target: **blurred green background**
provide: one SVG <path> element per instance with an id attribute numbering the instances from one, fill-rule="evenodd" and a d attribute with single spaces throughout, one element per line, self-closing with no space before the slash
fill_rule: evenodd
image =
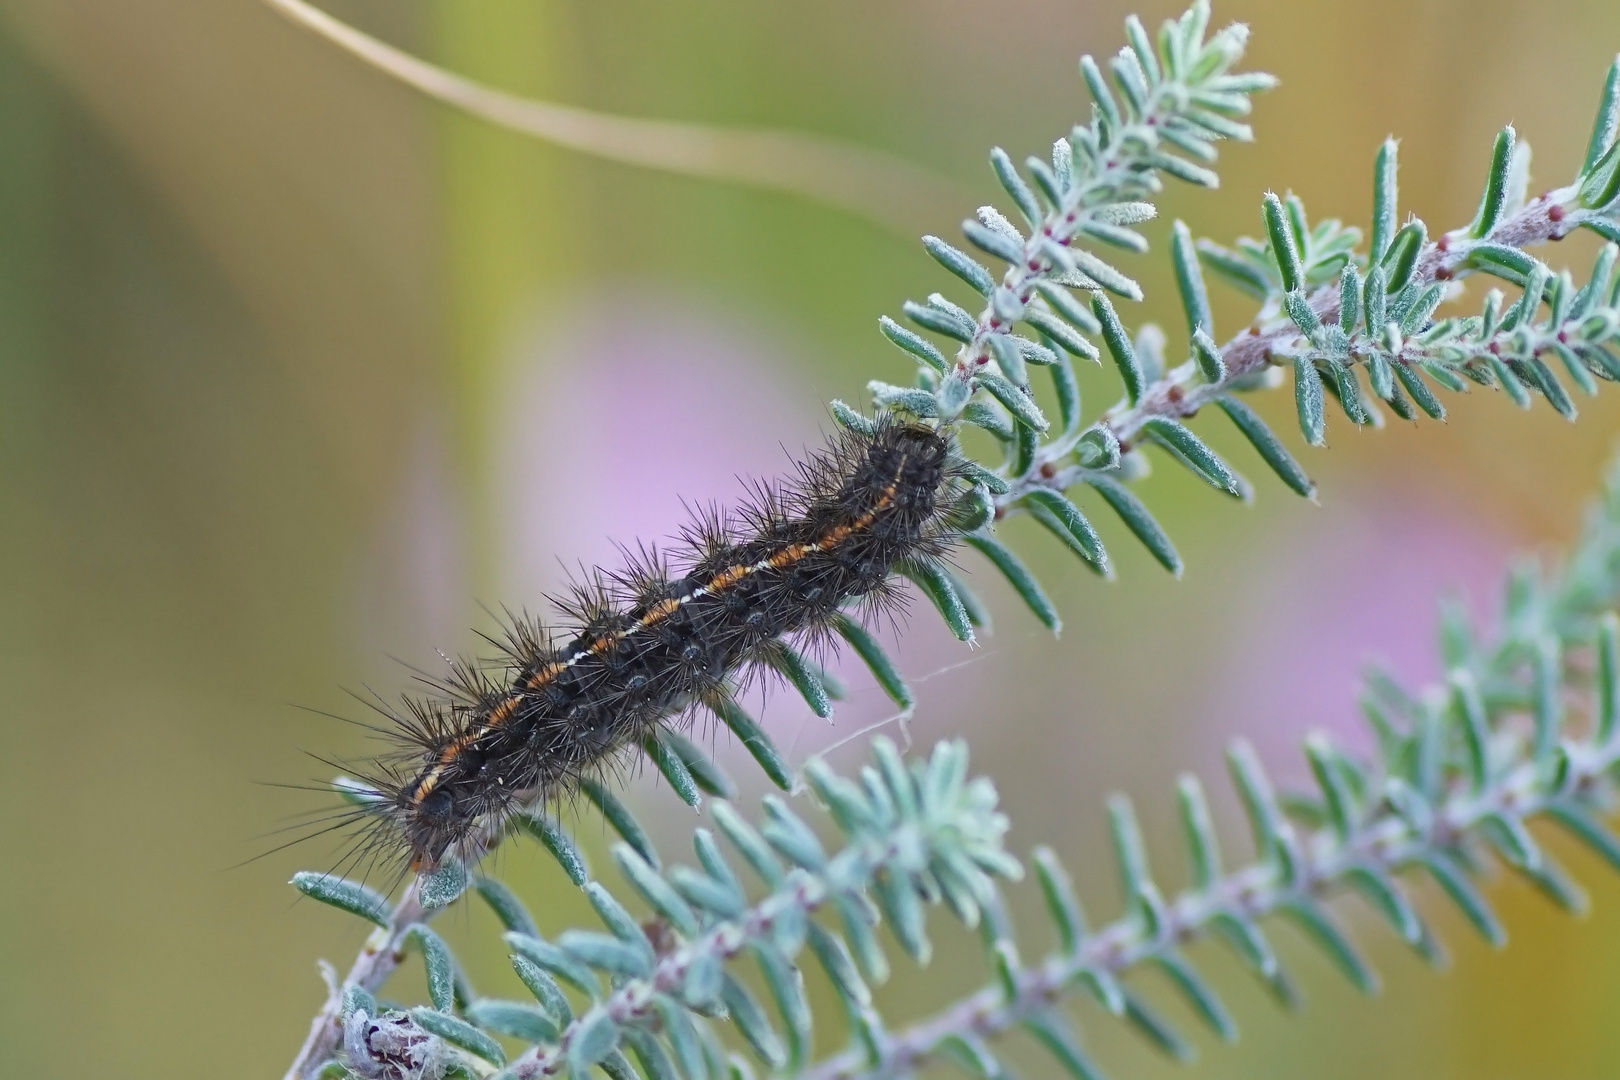
<path id="1" fill-rule="evenodd" d="M 486 604 L 538 607 L 570 563 L 614 558 L 605 538 L 659 537 L 680 523 L 678 497 L 730 498 L 736 473 L 775 473 L 826 424 L 823 402 L 909 370 L 873 329 L 878 315 L 950 283 L 912 239 L 803 200 L 596 162 L 452 115 L 246 0 L 4 0 L 0 7 L 0 803 L 0 1073 L 20 1077 L 280 1076 L 321 1000 L 315 958 L 347 964 L 363 934 L 354 921 L 293 897 L 288 874 L 334 859 L 322 841 L 231 868 L 276 843 L 266 834 L 320 799 L 267 785 L 327 776 L 308 756 L 364 753 L 357 731 L 297 706 L 364 715 L 341 688 L 406 689 L 412 663 L 471 646 Z M 978 768 L 999 777 L 1020 849 L 1045 840 L 1064 853 L 1096 915 L 1115 910 L 1101 814 L 1106 791 L 1131 790 L 1169 868 L 1172 780 L 1191 766 L 1215 786 L 1221 744 L 1245 734 L 1288 776 L 1298 735 L 1318 725 L 1353 740 L 1354 672 L 1377 654 L 1413 678 L 1433 673 L 1433 601 L 1460 588 L 1486 613 L 1510 552 L 1566 542 L 1613 446 L 1620 394 L 1585 403 L 1579 425 L 1482 394 L 1456 403 L 1451 421 L 1360 435 L 1335 422 L 1331 452 L 1308 455 L 1323 505 L 1293 499 L 1219 423 L 1199 424 L 1259 486 L 1253 507 L 1237 507 L 1164 469 L 1143 486 L 1189 563 L 1173 582 L 1113 527 L 1120 578 L 1104 586 L 1038 536 L 1013 530 L 1056 594 L 1068 626 L 1055 642 L 990 582 L 999 628 L 970 664 L 927 615 L 901 649 L 920 690 L 917 740 L 969 734 Z M 1127 4 L 1070 0 L 817 3 L 342 0 L 328 10 L 402 47 L 501 88 L 626 115 L 804 130 L 890 151 L 961 185 L 962 205 L 915 208 L 943 236 L 992 189 L 987 147 L 1037 154 L 1085 111 L 1074 58 L 1117 49 Z M 1260 191 L 1292 188 L 1316 214 L 1366 220 L 1373 150 L 1388 132 L 1403 138 L 1402 206 L 1447 229 L 1472 214 L 1494 130 L 1509 120 L 1536 146 L 1535 191 L 1562 183 L 1577 164 L 1604 68 L 1620 46 L 1620 7 L 1604 0 L 1368 0 L 1359 4 L 1236 0 L 1215 9 L 1254 28 L 1250 63 L 1283 78 L 1256 109 L 1257 145 L 1226 150 L 1219 193 L 1170 189 L 1153 240 L 1176 215 L 1217 239 L 1257 231 Z M 1442 977 L 1406 956 L 1371 919 L 1352 914 L 1387 978 L 1381 998 L 1358 999 L 1318 955 L 1283 940 L 1311 999 L 1304 1016 L 1283 1017 L 1225 956 L 1200 949 L 1245 1030 L 1236 1048 L 1204 1042 L 1199 1077 L 1611 1077 L 1620 1041 L 1620 882 L 1555 843 L 1593 888 L 1595 915 L 1574 922 L 1511 881 L 1496 887 L 1514 941 L 1496 957 L 1442 913 L 1456 964 Z M 977 951 L 940 925 L 935 972 L 896 980 L 887 1012 L 894 1023 L 982 976 Z M 585 913 L 535 851 L 511 850 L 501 868 L 551 931 Z M 855 673 L 857 692 L 830 734 L 778 697 L 766 720 L 797 757 L 884 714 Z M 517 990 L 481 911 L 445 918 L 480 988 Z M 1173 1073 L 1108 1018 L 1086 1015 L 1096 1054 L 1118 1077 Z M 1144 318 L 1179 320 L 1162 252 L 1128 265 L 1150 288 Z M 666 851 L 691 827 L 668 792 L 643 775 L 632 798 L 664 821 Z M 1221 294 L 1216 314 L 1229 332 L 1248 318 L 1245 303 Z M 1582 272 L 1596 245 L 1571 239 L 1562 253 Z M 1151 26 L 1180 10 L 1157 0 L 1138 9 Z M 1291 434 L 1284 393 L 1260 407 Z M 1092 410 L 1116 390 L 1101 376 L 1087 383 Z M 393 992 L 420 993 L 407 969 Z"/>

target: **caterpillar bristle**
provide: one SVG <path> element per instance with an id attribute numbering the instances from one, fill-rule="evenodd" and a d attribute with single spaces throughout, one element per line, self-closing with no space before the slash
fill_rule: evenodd
<path id="1" fill-rule="evenodd" d="M 819 666 L 840 647 L 834 617 L 847 610 L 862 622 L 897 618 L 907 598 L 892 576 L 898 563 L 943 560 L 954 541 L 954 508 L 967 488 L 949 430 L 880 416 L 868 434 L 843 431 L 780 482 L 750 481 L 740 505 L 695 507 L 667 549 L 644 543 L 621 547 L 619 569 L 584 568 L 552 603 L 559 615 L 555 623 L 507 610 L 499 632 L 484 636 L 490 655 L 451 661 L 444 675 L 417 674 L 425 693 L 406 697 L 402 708 L 368 701 L 387 721 L 391 748 L 352 773 L 379 796 L 343 814 L 344 823 L 362 827 L 347 859 L 373 866 L 394 851 L 411 870 L 431 870 L 449 856 L 465 856 L 518 810 L 561 803 L 586 779 L 610 777 L 632 767 L 624 751 L 661 726 L 713 725 L 704 703 L 745 692 L 784 668 L 789 646 Z"/>

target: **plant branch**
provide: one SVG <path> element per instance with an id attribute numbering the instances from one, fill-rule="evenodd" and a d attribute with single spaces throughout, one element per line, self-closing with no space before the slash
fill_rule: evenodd
<path id="1" fill-rule="evenodd" d="M 283 1080 L 305 1080 L 336 1055 L 342 1035 L 342 1013 L 344 992 L 354 986 L 374 995 L 406 957 L 405 945 L 412 928 L 427 923 L 444 905 L 426 906 L 422 900 L 422 889 L 431 878 L 420 875 L 414 877 L 387 916 L 387 925 L 379 927 L 368 937 L 343 980 L 330 986 L 328 999 L 313 1021 L 306 1040 L 285 1075 Z M 497 845 L 504 834 L 502 829 L 486 827 L 472 838 L 466 853 L 468 864 L 474 864 Z"/>
<path id="2" fill-rule="evenodd" d="M 1047 1011 L 1086 975 L 1101 971 L 1116 977 L 1186 943 L 1209 935 L 1216 918 L 1230 915 L 1250 923 L 1298 904 L 1313 904 L 1345 890 L 1343 879 L 1349 871 L 1375 867 L 1389 873 L 1418 864 L 1439 845 L 1451 845 L 1478 832 L 1486 818 L 1508 814 L 1520 820 L 1534 819 L 1563 804 L 1564 796 L 1547 793 L 1536 763 L 1525 762 L 1481 795 L 1460 798 L 1439 808 L 1429 829 L 1420 831 L 1393 811 L 1377 816 L 1346 841 L 1318 833 L 1303 844 L 1308 853 L 1294 882 L 1283 881 L 1277 866 L 1257 863 L 1225 878 L 1213 890 L 1188 891 L 1169 906 L 1155 936 L 1149 937 L 1136 917 L 1115 922 L 1088 939 L 1074 955 L 1050 958 L 1017 974 L 1018 995 L 1009 1001 L 1000 986 L 987 987 L 934 1017 L 889 1036 L 874 1065 L 857 1052 L 847 1052 L 800 1074 L 801 1080 L 865 1080 L 913 1074 L 937 1054 L 947 1037 L 968 1032 L 987 1040 Z M 1613 786 L 1609 773 L 1620 759 L 1620 745 L 1612 741 L 1603 746 L 1584 746 L 1573 756 L 1567 778 L 1570 789 L 1584 795 Z"/>
<path id="3" fill-rule="evenodd" d="M 767 950 L 788 965 L 810 935 L 819 939 L 815 952 L 844 995 L 869 1007 L 869 993 L 834 936 L 809 924 L 809 915 L 830 904 L 846 914 L 865 910 L 874 891 L 914 957 L 927 955 L 919 921 L 913 934 L 903 931 L 920 912 L 911 890 L 935 883 L 945 865 L 959 912 L 974 907 L 971 897 L 989 894 L 989 875 L 1013 876 L 1020 868 L 1001 847 L 1007 821 L 995 809 L 995 789 L 984 779 L 966 781 L 967 748 L 960 743 L 939 743 L 929 761 L 906 767 L 893 745 L 880 737 L 873 746 L 882 773 L 872 772 L 865 791 L 838 776 L 818 758 L 806 766 L 806 781 L 834 811 L 835 820 L 850 842 L 829 860 L 781 802 L 766 804 L 773 821 L 765 835 L 777 854 L 796 864 L 785 876 L 730 807 L 717 807 L 716 820 L 742 850 L 754 849 L 749 863 L 774 886 L 764 898 L 745 908 L 735 877 L 720 865 L 717 849 L 707 846 L 709 875 L 698 879 L 681 867 L 668 872 L 664 881 L 625 845 L 614 853 L 626 875 L 660 915 L 682 930 L 688 940 L 658 958 L 649 970 L 617 981 L 613 991 L 564 1025 L 558 1037 L 533 1046 L 504 1071 L 502 1080 L 529 1080 L 566 1071 L 576 1076 L 606 1058 L 633 1028 L 662 1030 L 661 1007 L 709 1010 L 723 991 L 718 975 L 722 965 L 745 951 Z M 801 998 L 796 979 L 777 979 L 772 987 L 779 1000 Z M 795 1041 L 798 1055 L 809 1051 L 802 1031 Z M 789 1011 L 809 1019 L 803 1000 Z M 699 837 L 700 852 L 711 842 Z"/>
<path id="4" fill-rule="evenodd" d="M 1382 731 L 1383 759 L 1365 779 L 1360 811 L 1349 820 L 1310 828 L 1281 817 L 1258 829 L 1263 859 L 1187 891 L 1146 918 L 1141 907 L 1075 944 L 957 1002 L 933 1017 L 879 1038 L 875 1045 L 838 1054 L 799 1074 L 799 1080 L 869 1080 L 913 1074 L 966 1033 L 983 1041 L 1048 1014 L 1076 985 L 1119 976 L 1210 934 L 1227 917 L 1251 925 L 1272 913 L 1308 911 L 1325 920 L 1321 902 L 1356 888 L 1368 876 L 1385 883 L 1414 868 L 1463 876 L 1461 851 L 1480 846 L 1493 850 L 1566 906 L 1579 907 L 1581 896 L 1522 829 L 1529 821 L 1546 817 L 1568 827 L 1620 869 L 1620 846 L 1599 823 L 1618 793 L 1614 773 L 1620 762 L 1619 700 L 1612 681 L 1620 624 L 1609 611 L 1620 598 L 1620 471 L 1617 467 L 1588 524 L 1584 542 L 1549 589 L 1525 567 L 1509 588 L 1509 610 L 1495 642 L 1454 646 L 1448 682 L 1415 697 L 1413 729 L 1394 740 Z M 1584 733 L 1559 740 L 1564 699 L 1592 685 L 1595 670 L 1598 686 Z M 1414 947 L 1434 956 L 1434 941 L 1392 884 L 1393 902 L 1411 916 L 1399 929 Z M 1412 753 L 1438 754 L 1427 782 L 1392 762 Z M 1501 933 L 1481 901 L 1469 918 L 1499 946 Z M 1258 764 L 1241 743 L 1233 752 L 1235 774 Z M 1570 662 L 1569 654 L 1595 643 L 1596 663 Z M 1485 724 L 1470 730 L 1463 716 L 1474 700 Z M 1341 967 L 1359 965 L 1342 937 Z M 1530 846 L 1519 848 L 1501 838 L 1504 829 Z M 1327 760 L 1346 762 L 1332 750 L 1320 750 Z M 1534 658 L 1556 657 L 1551 671 Z M 1438 747 L 1454 739 L 1457 749 L 1447 754 Z"/>
<path id="5" fill-rule="evenodd" d="M 1041 446 L 1027 472 L 1008 481 L 1009 491 L 996 497 L 997 508 L 1008 508 L 1033 489 L 1044 488 L 1061 491 L 1075 483 L 1090 470 L 1056 467 L 1088 433 L 1105 431 L 1127 451 L 1153 417 L 1177 420 L 1188 418 L 1213 401 L 1252 381 L 1256 375 L 1310 346 L 1298 326 L 1274 302 L 1263 308 L 1250 327 L 1232 338 L 1219 350 L 1226 378 L 1214 383 L 1203 381 L 1195 362 L 1189 360 L 1146 387 L 1137 403 L 1105 413 L 1075 437 Z M 1412 276 L 1421 285 L 1463 278 L 1478 271 L 1469 258 L 1478 249 L 1493 245 L 1521 250 L 1563 238 L 1595 212 L 1580 207 L 1577 184 L 1544 193 L 1501 221 L 1487 236 L 1476 240 L 1454 232 L 1424 246 Z M 1324 325 L 1337 321 L 1341 308 L 1341 291 L 1336 283 L 1315 288 L 1306 298 L 1311 310 Z"/>
<path id="6" fill-rule="evenodd" d="M 800 920 L 822 907 L 835 895 L 853 896 L 863 892 L 879 869 L 896 861 L 908 839 L 898 835 L 885 839 L 880 838 L 844 849 L 820 875 L 797 870 L 781 889 L 769 895 L 738 918 L 713 925 L 700 936 L 660 959 L 650 976 L 624 981 L 606 998 L 567 1025 L 555 1045 L 538 1045 L 527 1051 L 509 1067 L 505 1080 L 532 1080 L 536 1077 L 555 1075 L 567 1068 L 568 1054 L 581 1032 L 593 1027 L 604 1017 L 623 1027 L 654 1016 L 654 1003 L 659 995 L 682 995 L 690 972 L 700 963 L 730 961 L 756 942 L 773 938 L 784 923 Z M 909 823 L 896 832 L 916 830 Z"/>

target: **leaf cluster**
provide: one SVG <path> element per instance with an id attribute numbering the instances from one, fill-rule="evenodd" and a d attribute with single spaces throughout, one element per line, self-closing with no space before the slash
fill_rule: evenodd
<path id="1" fill-rule="evenodd" d="M 1501 947 L 1507 935 L 1484 886 L 1502 865 L 1572 912 L 1585 910 L 1585 894 L 1530 828 L 1541 819 L 1564 829 L 1620 870 L 1620 842 L 1603 823 L 1620 789 L 1620 468 L 1616 469 L 1573 557 L 1553 575 L 1525 562 L 1510 575 L 1498 624 L 1481 635 L 1455 606 L 1445 611 L 1440 638 L 1448 673 L 1441 682 L 1411 692 L 1380 671 L 1369 671 L 1361 704 L 1377 750 L 1360 756 L 1317 734 L 1305 742 L 1313 789 L 1280 791 L 1247 743 L 1233 745 L 1228 766 L 1249 822 L 1253 858 L 1229 868 L 1199 779 L 1184 774 L 1175 792 L 1190 866 L 1189 885 L 1174 896 L 1159 884 L 1130 799 L 1118 794 L 1107 802 L 1123 902 L 1121 914 L 1094 929 L 1079 906 L 1068 873 L 1053 850 L 1037 847 L 1029 857 L 1057 947 L 1025 962 L 1000 890 L 1023 872 L 1004 844 L 1008 825 L 989 780 L 968 778 L 966 746 L 942 742 L 926 760 L 908 760 L 881 737 L 857 777 L 842 777 L 817 759 L 804 772 L 824 823 L 820 833 L 781 797 L 767 796 L 758 825 L 721 800 L 693 838 L 695 865 L 666 865 L 621 804 L 605 815 L 622 839 L 611 848 L 620 887 L 597 880 L 558 821 L 536 817 L 522 827 L 543 843 L 595 909 L 602 926 L 545 936 L 520 899 L 497 880 L 450 868 L 418 884 L 433 911 L 475 891 L 502 921 L 514 970 L 530 999 L 485 998 L 471 988 L 444 940 L 361 885 L 315 874 L 294 879 L 308 896 L 378 924 L 374 947 L 422 956 L 431 1004 L 409 1008 L 377 1000 L 374 987 L 351 981 L 339 988 L 344 1042 L 330 1075 L 383 1076 L 375 1048 L 384 1044 L 438 1070 L 513 1080 L 602 1069 L 615 1080 L 715 1080 L 756 1074 L 807 1078 L 904 1076 L 937 1058 L 985 1080 L 1003 1075 L 993 1044 L 1021 1029 L 1083 1080 L 1100 1076 L 1063 1001 L 1086 994 L 1172 1057 L 1191 1058 L 1195 1047 L 1124 975 L 1156 970 L 1217 1038 L 1236 1038 L 1237 1020 L 1186 956 L 1186 944 L 1207 937 L 1226 943 L 1284 1005 L 1302 996 L 1268 939 L 1268 923 L 1281 918 L 1301 928 L 1356 987 L 1372 993 L 1379 983 L 1334 905 L 1352 895 L 1427 961 L 1443 965 L 1446 954 L 1411 886 L 1428 879 L 1490 945 Z M 993 979 L 932 1017 L 894 1029 L 875 1000 L 892 967 L 883 937 L 918 965 L 931 959 L 928 911 L 939 906 L 980 937 Z M 842 1005 L 848 1048 L 817 1062 L 804 967 L 814 966 Z M 509 1061 L 504 1047 L 514 1040 L 525 1048 Z"/>
<path id="2" fill-rule="evenodd" d="M 1199 2 L 1151 38 L 1137 19 L 1127 20 L 1128 45 L 1104 67 L 1086 56 L 1079 66 L 1093 98 L 1092 119 L 1055 143 L 1051 163 L 1030 157 L 1021 170 L 999 149 L 991 165 L 1015 211 L 1011 216 L 987 205 L 961 228 L 975 255 L 930 235 L 924 248 L 981 299 L 977 316 L 938 293 L 902 307 L 913 329 L 883 317 L 879 329 L 917 364 L 915 385 L 869 384 L 875 406 L 986 432 L 1001 449 L 1000 460 L 976 463 L 985 515 L 963 540 L 988 558 L 1043 623 L 1058 630 L 1059 614 L 1016 553 L 994 535 L 996 522 L 1027 513 L 1094 572 L 1111 577 L 1111 561 L 1083 503 L 1094 501 L 1113 512 L 1162 566 L 1179 576 L 1184 563 L 1170 538 L 1129 484 L 1150 471 L 1148 448 L 1228 496 L 1248 501 L 1254 488 L 1188 424 L 1208 404 L 1226 416 L 1285 485 L 1310 498 L 1316 487 L 1287 446 L 1245 399 L 1290 377 L 1303 441 L 1324 446 L 1332 403 L 1356 426 L 1383 426 L 1386 409 L 1400 419 L 1445 418 L 1444 394 L 1496 387 L 1523 408 L 1540 396 L 1567 419 L 1576 417 L 1574 390 L 1587 395 L 1620 376 L 1620 280 L 1615 267 L 1620 228 L 1620 61 L 1609 70 L 1586 156 L 1571 184 L 1528 199 L 1530 149 L 1509 127 L 1495 141 L 1478 210 L 1469 224 L 1434 238 L 1422 219 L 1398 220 L 1397 144 L 1386 141 L 1375 160 L 1374 211 L 1368 235 L 1333 218 L 1311 223 L 1301 199 L 1267 193 L 1261 204 L 1262 237 L 1222 247 L 1173 222 L 1168 244 L 1186 325 L 1178 363 L 1171 363 L 1167 334 L 1150 323 L 1131 333 L 1115 304 L 1143 299 L 1140 287 L 1100 251 L 1146 252 L 1149 241 L 1135 226 L 1152 218 L 1163 176 L 1214 188 L 1216 146 L 1221 139 L 1249 140 L 1250 96 L 1275 84 L 1268 74 L 1235 72 L 1247 34 L 1241 25 L 1208 35 L 1209 5 Z M 1609 239 L 1583 285 L 1527 251 L 1578 227 Z M 1206 274 L 1247 294 L 1259 305 L 1248 327 L 1218 346 Z M 1074 365 L 1106 356 L 1119 376 L 1122 398 L 1086 419 Z M 1488 292 L 1477 315 L 1441 315 L 1477 272 L 1494 276 L 1518 293 Z M 960 613 L 979 605 L 958 583 L 927 591 L 959 636 L 972 632 Z M 1051 386 L 1037 394 L 1030 372 L 1044 367 Z M 860 423 L 856 410 L 834 403 L 840 421 Z M 1055 423 L 1036 399 L 1055 402 Z M 1006 264 L 997 276 L 983 259 Z"/>
<path id="3" fill-rule="evenodd" d="M 757 828 L 724 800 L 709 806 L 716 833 L 700 827 L 693 838 L 696 865 L 665 866 L 622 804 L 605 817 L 621 836 L 611 853 L 626 892 L 653 917 L 640 921 L 606 885 L 592 877 L 578 848 L 556 820 L 536 818 L 525 824 L 587 896 L 604 929 L 571 929 L 547 941 L 518 897 L 495 878 L 471 877 L 460 867 L 436 873 L 421 889 L 438 891 L 431 908 L 441 908 L 468 890 L 478 893 L 502 921 L 515 972 L 534 1000 L 487 999 L 472 992 L 448 945 L 422 921 L 401 925 L 382 898 L 361 884 L 323 875 L 299 874 L 293 884 L 310 897 L 380 925 L 394 950 L 421 952 L 431 1004 L 411 1008 L 378 1002 L 369 987 L 351 984 L 341 989 L 344 1030 L 380 1025 L 399 1042 L 408 1033 L 424 1046 L 416 1056 L 474 1076 L 498 1067 L 512 1080 L 566 1072 L 581 1077 L 598 1065 L 618 1080 L 644 1074 L 653 1080 L 697 1080 L 751 1074 L 751 1065 L 719 1039 L 714 1023 L 729 1020 L 756 1062 L 777 1073 L 803 1071 L 810 1063 L 812 1016 L 797 963 L 804 952 L 812 956 L 846 1006 L 848 1024 L 872 1043 L 883 1038 L 870 987 L 886 980 L 891 966 L 875 928 L 886 922 L 903 952 L 921 964 L 930 957 L 926 909 L 944 904 L 963 924 L 976 927 L 999 900 L 993 881 L 1023 872 L 1002 844 L 1007 825 L 989 780 L 968 778 L 966 746 L 942 742 L 926 761 L 906 761 L 888 740 L 879 738 L 858 780 L 841 777 L 818 759 L 804 773 L 843 845 L 830 855 L 815 831 L 783 799 L 768 796 Z M 348 1036 L 334 1074 L 371 1075 L 370 1040 Z M 768 1012 L 736 969 L 750 960 L 774 1007 Z M 531 1044 L 509 1066 L 498 1036 Z"/>
<path id="4" fill-rule="evenodd" d="M 1157 881 L 1129 799 L 1108 802 L 1124 911 L 1093 930 L 1055 853 L 1038 847 L 1030 858 L 1059 946 L 1036 961 L 1024 961 L 1000 889 L 1021 874 L 989 781 L 968 778 L 966 747 L 942 743 L 927 760 L 908 760 L 881 738 L 856 778 L 812 760 L 802 775 L 825 820 L 819 832 L 784 798 L 769 796 L 756 823 L 735 808 L 736 784 L 682 734 L 659 730 L 641 748 L 683 801 L 707 809 L 713 827 L 694 834 L 695 865 L 666 865 L 631 812 L 603 782 L 580 791 L 613 830 L 617 888 L 598 880 L 562 823 L 542 810 L 513 816 L 501 829 L 538 840 L 588 898 L 602 925 L 548 936 L 509 887 L 451 859 L 395 901 L 335 875 L 297 874 L 297 889 L 376 927 L 351 972 L 339 981 L 310 1045 L 330 1051 L 296 1065 L 290 1077 L 609 1076 L 616 1080 L 707 1080 L 769 1074 L 823 1080 L 906 1075 L 939 1058 L 985 1080 L 1005 1075 L 992 1044 L 1020 1028 L 1079 1078 L 1100 1075 L 1062 1002 L 1084 992 L 1172 1056 L 1190 1057 L 1194 1044 L 1120 978 L 1139 967 L 1159 971 L 1217 1037 L 1235 1038 L 1237 1023 L 1182 950 L 1205 935 L 1226 942 L 1284 1003 L 1299 997 L 1267 939 L 1267 920 L 1292 919 L 1364 990 L 1377 982 L 1331 905 L 1354 893 L 1428 960 L 1445 955 L 1410 891 L 1411 878 L 1430 878 L 1493 945 L 1506 937 L 1479 883 L 1500 862 L 1573 911 L 1585 903 L 1578 887 L 1537 843 L 1530 822 L 1556 821 L 1620 868 L 1620 844 L 1600 822 L 1615 798 L 1620 716 L 1620 504 L 1618 472 L 1574 559 L 1551 577 L 1527 566 L 1513 576 L 1500 625 L 1480 637 L 1453 611 L 1441 628 L 1448 678 L 1413 694 L 1374 672 L 1362 699 L 1378 752 L 1362 758 L 1318 736 L 1305 746 L 1315 789 L 1278 792 L 1251 748 L 1234 746 L 1230 769 L 1250 822 L 1254 859 L 1228 870 L 1197 778 L 1177 786 L 1193 884 L 1172 897 Z M 1021 558 L 995 534 L 998 521 L 1027 513 L 1100 576 L 1112 576 L 1111 560 L 1081 501 L 1100 500 L 1170 572 L 1183 569 L 1173 542 L 1129 485 L 1148 471 L 1148 448 L 1236 499 L 1253 489 L 1188 423 L 1206 404 L 1218 407 L 1289 489 L 1310 498 L 1315 485 L 1247 399 L 1290 378 L 1304 442 L 1323 445 L 1334 407 L 1355 427 L 1446 415 L 1443 394 L 1493 387 L 1523 407 L 1539 398 L 1572 419 L 1575 398 L 1620 375 L 1620 64 L 1610 69 L 1587 153 L 1571 184 L 1528 198 L 1529 149 L 1510 127 L 1497 136 L 1475 218 L 1435 239 L 1421 219 L 1398 220 L 1396 144 L 1380 149 L 1368 232 L 1328 219 L 1312 223 L 1294 195 L 1263 197 L 1260 236 L 1222 247 L 1173 222 L 1168 244 L 1187 328 L 1172 365 L 1168 335 L 1151 324 L 1130 332 L 1116 305 L 1143 299 L 1139 285 L 1099 251 L 1142 252 L 1164 177 L 1213 188 L 1217 142 L 1249 139 L 1250 96 L 1275 84 L 1267 74 L 1235 72 L 1247 34 L 1240 25 L 1210 34 L 1208 4 L 1201 0 L 1153 36 L 1132 17 L 1126 47 L 1106 64 L 1080 60 L 1093 111 L 1043 158 L 990 160 L 1013 213 L 985 207 L 962 227 L 969 250 L 926 236 L 924 248 L 980 299 L 978 315 L 936 293 L 879 328 L 918 365 L 912 385 L 870 384 L 876 407 L 987 434 L 1000 459 L 969 463 L 982 513 L 960 537 L 994 566 L 1045 625 L 1058 630 L 1059 614 Z M 892 1028 L 875 1003 L 894 947 L 920 965 L 931 957 L 928 912 L 938 906 L 981 938 L 992 979 L 930 1019 Z M 525 999 L 480 996 L 428 920 L 472 892 L 498 914 Z M 989 621 L 982 602 L 948 568 L 907 571 L 963 641 Z M 848 1048 L 817 1062 L 803 970 L 814 964 L 842 1004 Z M 757 721 L 728 697 L 714 711 L 780 789 L 793 791 L 796 778 Z M 1582 226 L 1608 240 L 1582 284 L 1527 250 Z M 833 627 L 904 711 L 914 697 L 875 639 L 851 618 Z M 785 647 L 771 663 L 822 716 L 843 689 L 811 660 Z M 1205 275 L 1241 290 L 1258 305 L 1250 325 L 1218 345 Z M 1120 380 L 1120 400 L 1087 417 L 1075 366 L 1107 357 Z M 426 968 L 429 1003 L 408 1007 L 376 996 L 394 968 L 415 955 Z M 1474 314 L 1449 314 L 1470 274 L 1498 278 Z M 840 424 L 869 425 L 859 411 L 834 402 Z M 361 803 L 377 795 L 341 780 L 338 793 Z"/>

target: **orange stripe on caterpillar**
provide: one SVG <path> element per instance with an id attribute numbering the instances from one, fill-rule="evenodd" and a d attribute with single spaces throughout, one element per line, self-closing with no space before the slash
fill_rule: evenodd
<path id="1" fill-rule="evenodd" d="M 883 492 L 877 506 L 850 525 L 836 526 L 814 544 L 791 546 L 762 563 L 729 567 L 704 585 L 682 597 L 663 600 L 633 625 L 623 630 L 600 636 L 566 662 L 551 664 L 526 680 L 523 687 L 530 691 L 539 689 L 585 655 L 599 654 L 619 641 L 638 631 L 646 629 L 669 617 L 692 598 L 701 595 L 716 596 L 731 586 L 764 568 L 780 569 L 791 565 L 807 555 L 828 550 L 855 531 L 868 525 L 887 507 L 894 497 L 896 485 L 891 483 Z"/>
<path id="2" fill-rule="evenodd" d="M 940 559 L 953 540 L 952 511 L 966 486 L 949 432 L 879 417 L 869 435 L 845 435 L 803 464 L 792 482 L 758 489 L 757 499 L 739 514 L 710 513 L 688 528 L 683 551 L 670 561 L 652 553 L 617 575 L 595 576 L 564 606 L 577 628 L 562 645 L 539 624 L 522 620 L 512 627 L 496 661 L 453 665 L 443 699 L 413 702 L 409 721 L 399 725 L 405 753 L 379 764 L 368 779 L 387 796 L 376 805 L 377 828 L 396 837 L 416 868 L 433 868 L 481 826 L 534 801 L 568 795 L 578 782 L 663 725 L 681 723 L 692 708 L 763 672 L 762 663 L 782 637 L 828 644 L 831 625 L 844 606 L 858 602 L 868 611 L 895 595 L 886 584 L 897 562 Z"/>

